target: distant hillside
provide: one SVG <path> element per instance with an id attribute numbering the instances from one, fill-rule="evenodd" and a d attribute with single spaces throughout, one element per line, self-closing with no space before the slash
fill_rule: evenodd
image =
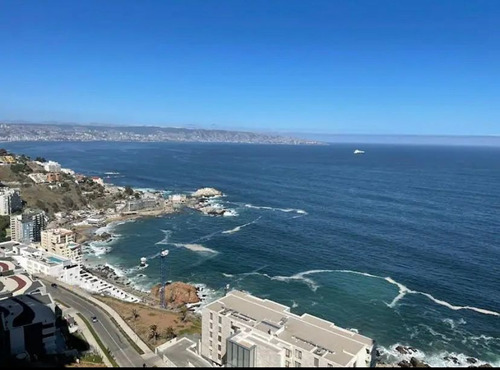
<path id="1" fill-rule="evenodd" d="M 155 142 L 208 142 L 266 144 L 311 145 L 322 144 L 317 141 L 300 139 L 274 135 L 259 134 L 251 132 L 218 130 L 177 128 L 167 127 L 141 126 L 109 126 L 62 124 L 0 123 L 0 141 L 120 141 Z"/>

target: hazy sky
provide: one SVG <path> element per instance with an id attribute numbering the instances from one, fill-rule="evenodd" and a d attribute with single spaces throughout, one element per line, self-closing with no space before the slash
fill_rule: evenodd
<path id="1" fill-rule="evenodd" d="M 1 0 L 0 5 L 0 119 L 48 120 L 136 124 L 149 124 L 323 133 L 492 135 L 500 132 L 500 1 L 461 0 L 327 1 L 286 0 L 168 1 L 37 1 Z"/>

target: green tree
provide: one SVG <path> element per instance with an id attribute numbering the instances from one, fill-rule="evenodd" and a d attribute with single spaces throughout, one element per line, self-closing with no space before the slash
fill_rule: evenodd
<path id="1" fill-rule="evenodd" d="M 15 173 L 16 174 L 31 172 L 31 169 L 24 163 L 18 163 L 16 164 L 12 164 L 10 167 L 11 171 Z"/>
<path id="2" fill-rule="evenodd" d="M 9 216 L 0 216 L 0 242 L 6 241 L 10 239 L 10 238 L 7 237 L 7 230 L 10 225 L 10 220 Z"/>
<path id="3" fill-rule="evenodd" d="M 175 331 L 174 330 L 172 326 L 169 326 L 165 331 L 164 335 L 167 340 L 167 341 L 172 339 L 176 337 Z"/>
<path id="4" fill-rule="evenodd" d="M 126 195 L 130 196 L 134 194 L 134 190 L 129 186 L 126 186 L 124 191 Z"/>
<path id="5" fill-rule="evenodd" d="M 181 320 L 184 322 L 186 319 L 189 311 L 187 307 L 184 304 L 180 309 L 181 316 Z"/>
<path id="6" fill-rule="evenodd" d="M 35 158 L 35 161 L 45 163 L 43 162 L 47 162 L 45 158 L 43 157 L 38 156 L 38 157 Z"/>
<path id="7" fill-rule="evenodd" d="M 75 207 L 75 203 L 74 203 L 73 199 L 72 199 L 68 196 L 64 196 L 62 199 L 64 206 L 68 209 L 73 209 Z"/>
<path id="8" fill-rule="evenodd" d="M 158 326 L 154 324 L 152 325 L 150 325 L 149 330 L 150 328 L 150 332 L 149 339 L 153 339 L 155 344 L 156 344 L 157 339 L 161 336 L 160 335 L 158 331 Z"/>

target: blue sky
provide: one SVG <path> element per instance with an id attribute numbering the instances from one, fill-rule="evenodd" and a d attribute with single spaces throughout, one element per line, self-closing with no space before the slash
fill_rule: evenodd
<path id="1" fill-rule="evenodd" d="M 360 134 L 413 134 L 500 135 L 500 1 L 424 0 L 309 1 L 247 0 L 207 1 L 33 1 L 3 0 L 0 5 L 0 119 L 9 120 L 91 122 L 247 129 L 261 131 Z"/>

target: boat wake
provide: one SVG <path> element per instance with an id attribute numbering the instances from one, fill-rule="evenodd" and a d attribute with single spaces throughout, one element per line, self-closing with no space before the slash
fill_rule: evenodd
<path id="1" fill-rule="evenodd" d="M 236 227 L 230 230 L 222 231 L 222 234 L 231 234 L 235 233 L 239 231 L 243 228 L 253 224 L 257 222 L 257 221 L 261 219 L 261 216 L 256 219 L 250 222 Z"/>

